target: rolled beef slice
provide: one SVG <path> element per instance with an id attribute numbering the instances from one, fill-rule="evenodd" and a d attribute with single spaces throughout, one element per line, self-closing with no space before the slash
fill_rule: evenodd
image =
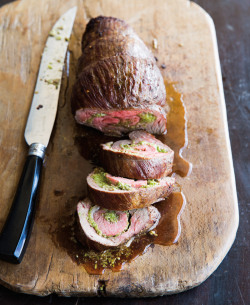
<path id="1" fill-rule="evenodd" d="M 91 248 L 94 248 L 98 250 L 103 250 L 116 247 L 128 242 L 134 237 L 146 232 L 154 229 L 157 225 L 161 216 L 158 210 L 152 206 L 146 208 L 122 212 L 104 209 L 96 205 L 93 205 L 91 201 L 87 198 L 77 204 L 77 221 L 76 236 L 81 243 Z"/>
<path id="2" fill-rule="evenodd" d="M 77 74 L 77 78 L 73 88 L 71 101 L 73 113 L 77 122 L 84 125 L 90 126 L 110 135 L 120 136 L 127 133 L 132 130 L 143 129 L 156 134 L 161 134 L 166 133 L 166 114 L 163 107 L 165 105 L 166 95 L 164 83 L 161 73 L 156 64 L 154 57 L 150 51 L 129 25 L 124 21 L 116 18 L 99 16 L 90 20 L 82 37 L 82 56 L 78 59 Z"/>
<path id="3" fill-rule="evenodd" d="M 111 142 L 101 145 L 100 159 L 103 166 L 109 173 L 115 176 L 120 176 L 135 179 L 160 179 L 170 174 L 172 170 L 174 155 L 174 151 L 150 134 L 145 131 L 134 131 L 129 134 L 129 140 L 120 140 L 116 142 Z"/>
<path id="4" fill-rule="evenodd" d="M 175 181 L 175 178 L 169 177 L 165 177 L 161 179 L 137 180 L 123 178 L 110 175 L 101 168 L 96 168 L 92 173 L 88 175 L 87 179 L 88 193 L 89 197 L 93 203 L 104 208 L 111 210 L 123 211 L 141 208 L 149 206 L 152 204 L 165 198 L 172 192 Z"/>

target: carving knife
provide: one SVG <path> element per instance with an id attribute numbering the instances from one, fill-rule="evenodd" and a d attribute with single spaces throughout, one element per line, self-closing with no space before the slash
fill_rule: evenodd
<path id="1" fill-rule="evenodd" d="M 77 7 L 73 7 L 60 17 L 53 27 L 48 37 L 42 56 L 32 102 L 25 130 L 25 139 L 29 147 L 28 155 L 24 167 L 9 214 L 0 235 L 0 259 L 13 263 L 20 263 L 26 250 L 32 228 L 34 217 L 36 197 L 46 148 L 48 144 L 53 127 L 56 115 L 63 67 L 69 40 L 76 15 Z"/>

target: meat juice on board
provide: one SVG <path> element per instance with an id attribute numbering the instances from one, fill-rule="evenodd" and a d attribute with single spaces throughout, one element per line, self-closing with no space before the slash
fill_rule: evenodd
<path id="1" fill-rule="evenodd" d="M 174 172 L 183 177 L 184 177 L 190 174 L 192 167 L 192 165 L 182 157 L 182 152 L 188 144 L 187 128 L 186 111 L 185 106 L 182 98 L 182 94 L 177 91 L 173 83 L 166 82 L 165 80 L 166 94 L 167 97 L 166 102 L 170 109 L 167 115 L 167 134 L 158 137 L 161 141 L 169 146 L 174 152 L 174 159 L 173 172 Z"/>

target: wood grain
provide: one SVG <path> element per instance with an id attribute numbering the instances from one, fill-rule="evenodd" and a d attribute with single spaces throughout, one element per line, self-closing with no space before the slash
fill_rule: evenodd
<path id="1" fill-rule="evenodd" d="M 58 114 L 52 140 L 48 148 L 38 209 L 32 236 L 26 255 L 21 265 L 15 266 L 1 262 L 0 273 L 1 283 L 15 290 L 33 294 L 44 295 L 54 292 L 63 295 L 97 295 L 99 280 L 106 280 L 106 294 L 120 296 L 152 296 L 179 292 L 200 284 L 215 270 L 226 254 L 233 242 L 238 224 L 238 210 L 230 148 L 219 64 L 213 24 L 209 16 L 196 5 L 185 0 L 171 1 L 111 1 L 44 1 L 39 5 L 37 1 L 25 0 L 2 8 L 0 12 L 1 27 L 0 32 L 0 93 L 1 129 L 0 166 L 2 175 L 0 179 L 2 211 L 0 221 L 2 226 L 7 215 L 27 150 L 23 137 L 23 133 L 36 79 L 41 54 L 48 33 L 53 24 L 61 14 L 74 5 L 78 4 L 78 12 L 67 56 L 63 85 L 60 96 Z M 158 50 L 153 50 L 159 61 L 159 65 L 166 64 L 167 68 L 162 71 L 165 79 L 176 83 L 177 90 L 182 93 L 187 110 L 189 144 L 184 153 L 185 157 L 193 163 L 193 171 L 191 177 L 178 179 L 182 186 L 188 202 L 182 217 L 182 235 L 177 246 L 167 247 L 156 246 L 119 273 L 106 272 L 103 276 L 89 276 L 82 267 L 75 264 L 63 249 L 55 246 L 51 232 L 63 218 L 74 211 L 77 197 L 84 194 L 86 186 L 85 178 L 90 169 L 89 163 L 81 157 L 74 143 L 76 129 L 74 121 L 70 114 L 69 98 L 74 77 L 76 59 L 80 53 L 80 38 L 88 19 L 101 14 L 115 16 L 125 19 L 150 48 L 154 37 L 158 39 Z M 54 195 L 54 190 L 63 190 L 63 195 L 59 197 Z"/>

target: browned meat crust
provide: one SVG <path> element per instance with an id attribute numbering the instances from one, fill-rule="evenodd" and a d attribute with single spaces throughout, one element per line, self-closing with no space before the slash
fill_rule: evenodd
<path id="1" fill-rule="evenodd" d="M 100 153 L 100 161 L 103 166 L 108 172 L 114 176 L 119 176 L 127 178 L 136 179 L 159 179 L 169 175 L 172 171 L 174 152 L 172 151 L 164 157 L 157 157 L 150 159 L 143 159 L 142 157 L 126 154 L 122 152 L 117 152 L 115 151 L 102 149 Z"/>
<path id="2" fill-rule="evenodd" d="M 77 207 L 75 231 L 76 237 L 83 245 L 88 247 L 91 249 L 95 249 L 100 251 L 105 250 L 111 248 L 115 248 L 127 242 L 135 237 L 138 238 L 141 234 L 145 233 L 149 230 L 157 225 L 161 216 L 158 210 L 153 206 L 147 207 L 143 209 L 138 210 L 134 210 L 130 212 L 130 222 L 127 230 L 122 233 L 118 236 L 110 237 L 111 238 L 104 237 L 98 234 L 89 222 L 88 215 L 89 209 L 93 206 L 90 201 L 90 205 L 85 206 L 80 212 L 78 208 L 85 202 L 89 200 L 86 198 L 83 202 L 79 202 Z M 138 231 L 138 227 L 140 228 Z"/>
<path id="3" fill-rule="evenodd" d="M 141 108 L 146 109 L 155 104 L 165 104 L 165 92 L 161 87 L 161 76 L 156 65 L 151 60 L 145 59 L 136 59 L 127 55 L 121 55 L 104 59 L 86 67 L 80 75 L 73 88 L 73 110 L 75 111 L 81 108 L 115 109 Z"/>
<path id="4" fill-rule="evenodd" d="M 152 135 L 144 131 L 136 131 L 129 134 L 130 140 L 121 140 L 116 142 L 109 146 L 105 144 L 101 144 L 100 159 L 102 165 L 111 175 L 134 179 L 159 179 L 169 175 L 172 171 L 173 162 L 174 158 L 174 151 L 169 148 L 169 147 L 158 140 Z M 132 144 L 131 140 L 138 142 L 143 141 L 154 143 L 158 145 L 162 149 L 164 149 L 166 153 L 161 153 L 157 151 L 149 156 L 146 154 L 140 153 L 139 155 L 131 154 L 129 149 L 121 150 L 121 145 Z"/>
<path id="5" fill-rule="evenodd" d="M 136 209 L 146 207 L 152 205 L 152 204 L 169 196 L 173 189 L 174 183 L 173 178 L 166 178 L 171 180 L 168 186 L 164 185 L 159 185 L 146 188 L 140 188 L 135 190 L 129 191 L 108 191 L 102 188 L 97 187 L 97 186 L 93 181 L 90 174 L 87 178 L 88 195 L 93 204 L 98 205 L 104 208 L 111 210 L 117 210 L 122 211 Z"/>
<path id="6" fill-rule="evenodd" d="M 82 40 L 82 51 L 88 45 L 92 42 L 103 37 L 112 36 L 116 36 L 120 33 L 122 33 L 124 37 L 125 36 L 129 35 L 134 34 L 134 32 L 130 26 L 124 21 L 120 19 L 113 17 L 108 17 L 101 16 L 94 18 L 90 19 L 89 23 L 87 24 L 86 29 L 83 35 Z"/>
<path id="7" fill-rule="evenodd" d="M 72 110 L 74 115 L 78 109 L 92 108 L 101 110 L 106 109 L 115 109 L 120 110 L 140 108 L 145 109 L 153 109 L 157 105 L 161 108 L 165 103 L 166 96 L 164 83 L 160 71 L 156 65 L 154 57 L 139 37 L 135 33 L 131 27 L 126 24 L 123 20 L 111 17 L 103 17 L 102 16 L 90 20 L 83 35 L 82 42 L 82 55 L 79 60 L 77 71 L 77 79 L 72 92 Z M 163 127 L 155 128 L 154 133 L 161 133 L 166 132 L 165 122 Z"/>

